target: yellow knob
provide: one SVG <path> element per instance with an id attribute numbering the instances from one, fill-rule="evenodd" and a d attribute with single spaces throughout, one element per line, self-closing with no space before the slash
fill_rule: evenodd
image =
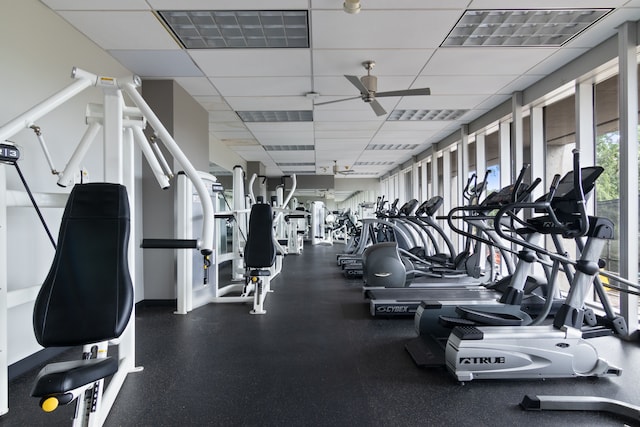
<path id="1" fill-rule="evenodd" d="M 50 397 L 41 402 L 41 408 L 46 412 L 51 412 L 58 408 L 59 403 L 58 399 L 55 397 Z"/>

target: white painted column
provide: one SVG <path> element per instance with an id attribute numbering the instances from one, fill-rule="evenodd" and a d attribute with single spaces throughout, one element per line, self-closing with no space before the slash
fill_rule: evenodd
<path id="1" fill-rule="evenodd" d="M 8 347 L 7 332 L 8 324 L 7 311 L 8 307 L 7 302 L 7 219 L 6 192 L 6 179 L 5 168 L 9 166 L 0 166 L 0 255 L 0 295 L 0 416 L 8 412 Z"/>
<path id="2" fill-rule="evenodd" d="M 504 187 L 512 183 L 516 179 L 512 177 L 511 154 L 510 122 L 506 121 L 501 121 L 499 124 L 499 137 L 500 181 L 500 188 Z"/>
<path id="3" fill-rule="evenodd" d="M 479 179 L 483 179 L 487 169 L 486 157 L 486 153 L 485 132 L 480 133 L 476 134 L 476 142 L 475 140 L 476 148 L 476 160 L 475 158 L 476 165 L 476 169 Z"/>
<path id="4" fill-rule="evenodd" d="M 444 215 L 448 214 L 452 207 L 452 203 L 451 180 L 451 148 L 446 148 L 442 153 L 442 164 L 443 162 L 442 171 L 443 191 L 442 196 L 444 200 L 443 205 L 443 213 Z M 447 225 L 443 224 L 443 227 L 445 227 L 447 235 L 452 239 L 452 232 Z M 453 243 L 456 244 L 457 243 L 454 239 Z M 455 250 L 458 250 L 457 246 Z"/>
<path id="5" fill-rule="evenodd" d="M 634 22 L 625 22 L 618 30 L 619 77 L 618 81 L 620 137 L 620 234 L 620 272 L 621 276 L 633 282 L 637 282 L 638 272 L 638 136 L 638 88 L 637 55 L 636 51 L 637 41 L 637 28 Z M 634 295 L 621 294 L 621 313 L 627 322 L 630 333 L 638 329 L 638 297 Z"/>
<path id="6" fill-rule="evenodd" d="M 580 158 L 582 166 L 592 166 L 596 164 L 595 141 L 594 98 L 594 89 L 592 83 L 577 83 L 575 86 L 575 109 L 576 131 L 576 148 L 580 150 Z M 587 203 L 587 211 L 591 214 L 595 214 L 595 197 L 591 197 Z"/>
<path id="7" fill-rule="evenodd" d="M 524 161 L 523 156 L 524 134 L 523 117 L 522 92 L 514 92 L 512 96 L 512 115 L 511 138 L 512 161 L 511 166 L 511 172 L 512 180 L 515 180 L 523 166 Z"/>
<path id="8" fill-rule="evenodd" d="M 543 107 L 532 107 L 530 110 L 530 142 L 531 166 L 530 170 L 531 176 L 530 182 L 538 178 L 543 180 L 534 190 L 532 194 L 532 200 L 535 200 L 542 196 L 547 190 L 547 186 L 545 176 L 545 154 L 546 150 L 544 136 Z"/>

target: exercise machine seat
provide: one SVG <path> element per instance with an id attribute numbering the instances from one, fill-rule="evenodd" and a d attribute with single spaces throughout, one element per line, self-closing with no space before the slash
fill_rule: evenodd
<path id="1" fill-rule="evenodd" d="M 117 184 L 101 183 L 75 185 L 68 199 L 61 222 L 57 246 L 52 265 L 35 301 L 33 316 L 34 333 L 37 340 L 43 347 L 61 347 L 92 344 L 117 338 L 123 333 L 128 323 L 133 307 L 134 293 L 128 265 L 129 217 L 129 205 L 126 188 Z M 96 381 L 118 371 L 117 359 L 103 358 L 50 364 L 41 371 L 31 394 L 36 397 L 63 392 Z"/>
<path id="2" fill-rule="evenodd" d="M 249 221 L 249 227 L 246 244 L 244 250 L 244 256 L 245 266 L 250 269 L 256 269 L 256 274 L 252 271 L 252 275 L 264 275 L 257 272 L 258 270 L 268 268 L 274 264 L 276 255 L 276 249 L 273 240 L 273 219 L 271 206 L 267 204 L 254 204 L 251 209 Z"/>

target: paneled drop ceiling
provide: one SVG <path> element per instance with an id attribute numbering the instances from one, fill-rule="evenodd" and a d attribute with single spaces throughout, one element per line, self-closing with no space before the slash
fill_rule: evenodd
<path id="1" fill-rule="evenodd" d="M 509 98 L 513 92 L 525 88 L 615 34 L 617 26 L 626 20 L 640 20 L 640 0 L 362 0 L 360 14 L 344 13 L 341 0 L 41 0 L 47 5 L 133 72 L 147 79 L 174 79 L 209 112 L 211 140 L 223 143 L 245 160 L 264 163 L 267 175 L 275 177 L 294 172 L 301 174 L 332 174 L 335 159 L 340 169 L 351 168 L 355 173 L 345 177 L 379 177 Z M 185 49 L 160 16 L 162 11 L 266 11 L 303 11 L 307 13 L 309 47 Z M 542 37 L 525 39 L 529 46 L 503 46 L 480 38 L 489 31 L 516 31 L 520 34 L 533 34 L 543 26 L 559 25 L 560 17 L 548 24 L 516 14 L 507 22 L 498 23 L 499 16 L 483 21 L 477 29 L 462 28 L 452 31 L 458 22 L 480 20 L 478 12 L 461 20 L 466 11 L 513 9 L 582 10 L 587 9 L 606 9 L 592 26 L 583 25 L 578 15 L 571 27 L 587 29 L 560 45 L 540 45 Z M 379 117 L 361 98 L 314 107 L 316 103 L 357 96 L 359 92 L 343 75 L 366 75 L 362 62 L 374 59 L 379 92 L 429 87 L 432 95 L 378 98 L 387 113 Z M 442 46 L 449 34 L 471 34 L 466 46 Z M 295 121 L 281 121 L 290 115 Z M 459 39 L 451 44 L 464 44 Z"/>

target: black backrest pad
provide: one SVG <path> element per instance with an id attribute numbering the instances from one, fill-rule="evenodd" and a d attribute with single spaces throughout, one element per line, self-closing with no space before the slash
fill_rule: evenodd
<path id="1" fill-rule="evenodd" d="M 74 186 L 64 211 L 59 233 L 57 247 L 52 265 L 35 302 L 33 318 L 34 330 L 37 341 L 44 346 L 71 346 L 108 340 L 120 336 L 126 327 L 132 310 L 134 298 L 128 263 L 129 219 L 129 205 L 125 186 L 100 182 Z"/>
<path id="2" fill-rule="evenodd" d="M 254 204 L 251 209 L 249 223 L 249 227 L 247 239 L 244 251 L 245 266 L 249 268 L 262 268 L 272 266 L 275 261 L 276 252 L 273 240 L 272 233 L 273 222 L 271 206 L 267 204 Z"/>

